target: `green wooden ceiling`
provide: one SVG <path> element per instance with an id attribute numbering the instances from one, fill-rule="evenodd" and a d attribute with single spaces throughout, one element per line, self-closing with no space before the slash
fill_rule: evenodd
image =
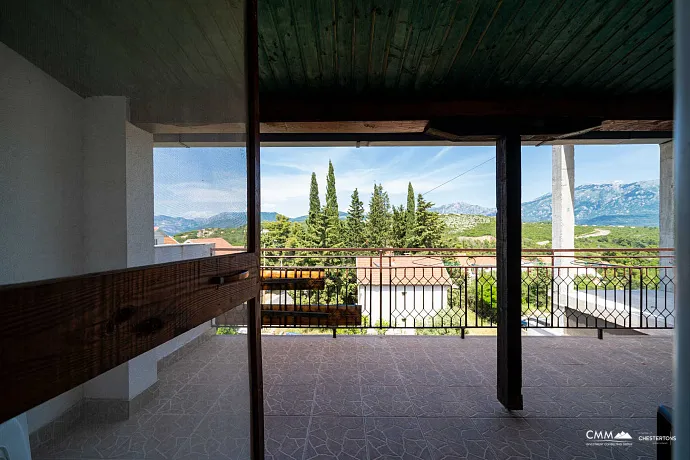
<path id="1" fill-rule="evenodd" d="M 341 100 L 369 103 L 373 100 L 500 100 L 504 98 L 563 98 L 634 97 L 670 100 L 673 86 L 673 17 L 671 0 L 258 0 L 261 105 L 284 99 Z M 110 2 L 86 0 L 27 0 L 0 4 L 0 40 L 81 95 L 129 95 L 142 120 L 199 123 L 237 121 L 243 85 L 243 9 L 241 0 L 123 0 Z"/>
<path id="2" fill-rule="evenodd" d="M 671 0 L 445 0 L 433 2 L 422 0 L 327 1 L 321 0 L 259 0 L 261 93 L 280 95 L 297 90 L 316 93 L 336 91 L 347 95 L 368 93 L 413 94 L 436 94 L 446 97 L 461 98 L 502 94 L 656 94 L 673 91 L 673 9 Z"/>

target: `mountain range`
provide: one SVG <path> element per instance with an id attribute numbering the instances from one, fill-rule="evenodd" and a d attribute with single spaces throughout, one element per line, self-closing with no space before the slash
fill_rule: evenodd
<path id="1" fill-rule="evenodd" d="M 575 220 L 578 225 L 591 225 L 658 226 L 659 212 L 659 180 L 628 183 L 590 184 L 576 186 L 575 191 Z M 194 219 L 161 215 L 154 216 L 154 224 L 167 233 L 172 234 L 204 228 L 232 228 L 246 225 L 246 213 L 238 212 L 224 212 L 207 218 L 198 218 Z M 522 217 L 524 222 L 551 221 L 551 194 L 546 194 L 531 201 L 522 203 Z M 490 216 L 495 216 L 497 210 L 462 202 L 458 202 L 437 206 L 431 209 L 441 214 L 468 214 Z M 275 221 L 278 212 L 261 212 L 261 221 Z M 296 222 L 304 222 L 308 216 L 299 216 L 289 220 Z M 346 217 L 347 213 L 340 211 L 341 220 Z"/>
<path id="2" fill-rule="evenodd" d="M 205 218 L 192 218 L 176 217 L 164 215 L 158 215 L 154 216 L 154 225 L 160 228 L 165 232 L 172 235 L 183 232 L 205 228 L 234 228 L 246 225 L 247 221 L 247 217 L 246 213 L 240 212 L 224 212 Z M 275 221 L 278 214 L 277 212 L 261 212 L 261 221 L 267 221 L 271 222 Z M 290 221 L 297 222 L 305 222 L 308 216 L 305 215 L 289 219 Z M 340 211 L 340 218 L 343 219 L 347 216 L 347 213 Z"/>
<path id="3" fill-rule="evenodd" d="M 649 226 L 654 227 L 658 226 L 659 210 L 659 180 L 654 180 L 629 183 L 589 184 L 577 186 L 575 190 L 575 219 L 577 225 L 598 225 Z M 552 194 L 545 194 L 531 201 L 522 203 L 522 218 L 524 222 L 535 222 L 550 221 L 552 212 Z M 432 208 L 432 210 L 444 214 L 468 214 L 490 216 L 496 216 L 496 209 L 483 207 L 462 202 L 457 202 Z"/>

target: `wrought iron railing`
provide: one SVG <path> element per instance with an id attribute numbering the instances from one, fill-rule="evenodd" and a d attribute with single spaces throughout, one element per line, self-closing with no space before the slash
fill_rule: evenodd
<path id="1" fill-rule="evenodd" d="M 262 293 L 265 327 L 303 328 L 308 327 L 362 329 L 370 328 L 435 329 L 461 334 L 468 328 L 495 328 L 497 318 L 495 249 L 414 249 L 288 248 L 263 250 L 262 268 L 279 279 L 265 281 Z M 673 252 L 669 249 L 647 248 L 643 249 L 587 249 L 565 250 L 538 249 L 524 250 L 522 261 L 522 297 L 514 300 L 521 303 L 523 328 L 655 329 L 673 328 L 674 320 Z M 305 282 L 306 273 L 310 273 L 311 281 Z"/>

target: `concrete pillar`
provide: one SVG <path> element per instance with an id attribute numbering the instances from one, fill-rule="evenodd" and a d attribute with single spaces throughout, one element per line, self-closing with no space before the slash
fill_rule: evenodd
<path id="1" fill-rule="evenodd" d="M 128 123 L 128 105 L 125 97 L 94 97 L 84 100 L 83 125 L 84 185 L 84 224 L 85 272 L 93 272 L 110 270 L 154 264 L 153 213 L 153 148 L 152 135 Z M 134 400 L 157 381 L 157 360 L 154 351 L 139 356 L 84 384 L 84 397 L 87 401 L 87 415 L 103 420 L 126 419 L 141 399 Z"/>
<path id="2" fill-rule="evenodd" d="M 660 178 L 659 201 L 659 228 L 660 232 L 659 243 L 659 247 L 666 248 L 675 248 L 675 243 L 674 230 L 675 232 L 674 189 L 674 145 L 673 140 L 660 145 Z M 660 274 L 661 282 L 668 281 L 665 287 L 667 291 L 672 291 L 674 286 L 670 282 L 673 278 L 673 269 L 661 269 Z M 665 266 L 670 266 L 674 265 L 674 258 L 664 257 L 669 252 L 662 252 L 660 255 L 660 265 Z"/>
<path id="3" fill-rule="evenodd" d="M 690 234 L 690 163 L 690 25 L 687 20 L 690 15 L 690 0 L 676 0 L 674 4 L 675 42 L 674 56 L 675 72 L 675 118 L 674 134 L 675 154 L 675 211 L 676 235 L 682 237 L 676 239 L 676 270 L 675 313 L 674 374 L 674 396 L 673 431 L 678 435 L 673 447 L 673 458 L 679 459 L 690 458 L 690 416 L 690 311 L 687 307 L 690 302 L 690 239 L 686 237 Z"/>
<path id="4" fill-rule="evenodd" d="M 575 179 L 574 172 L 574 145 L 553 145 L 552 150 L 552 249 L 570 249 L 575 247 L 574 236 L 575 217 L 574 212 L 574 185 Z M 578 275 L 573 267 L 574 252 L 557 252 L 554 261 L 554 266 L 563 268 L 554 268 L 554 293 L 557 297 L 557 304 L 562 308 L 554 315 L 553 326 L 565 326 L 565 307 L 568 303 L 568 297 L 574 293 L 574 278 Z"/>

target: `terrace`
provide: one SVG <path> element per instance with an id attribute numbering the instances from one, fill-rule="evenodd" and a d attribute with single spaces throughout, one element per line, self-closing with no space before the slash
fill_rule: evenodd
<path id="1" fill-rule="evenodd" d="M 496 339 L 492 337 L 368 336 L 263 336 L 265 439 L 266 458 L 272 459 L 479 458 L 653 458 L 657 446 L 638 437 L 656 433 L 655 416 L 657 404 L 671 402 L 671 337 L 613 337 L 600 341 L 593 337 L 524 338 L 524 410 L 509 412 L 496 400 Z M 248 433 L 237 429 L 248 415 L 246 382 L 237 370 L 246 347 L 246 336 L 213 336 L 161 373 L 157 396 L 127 421 L 107 424 L 89 423 L 77 427 L 61 442 L 47 445 L 34 452 L 34 459 L 230 459 L 247 457 Z M 625 431 L 633 437 L 629 444 L 587 445 L 586 430 Z"/>

